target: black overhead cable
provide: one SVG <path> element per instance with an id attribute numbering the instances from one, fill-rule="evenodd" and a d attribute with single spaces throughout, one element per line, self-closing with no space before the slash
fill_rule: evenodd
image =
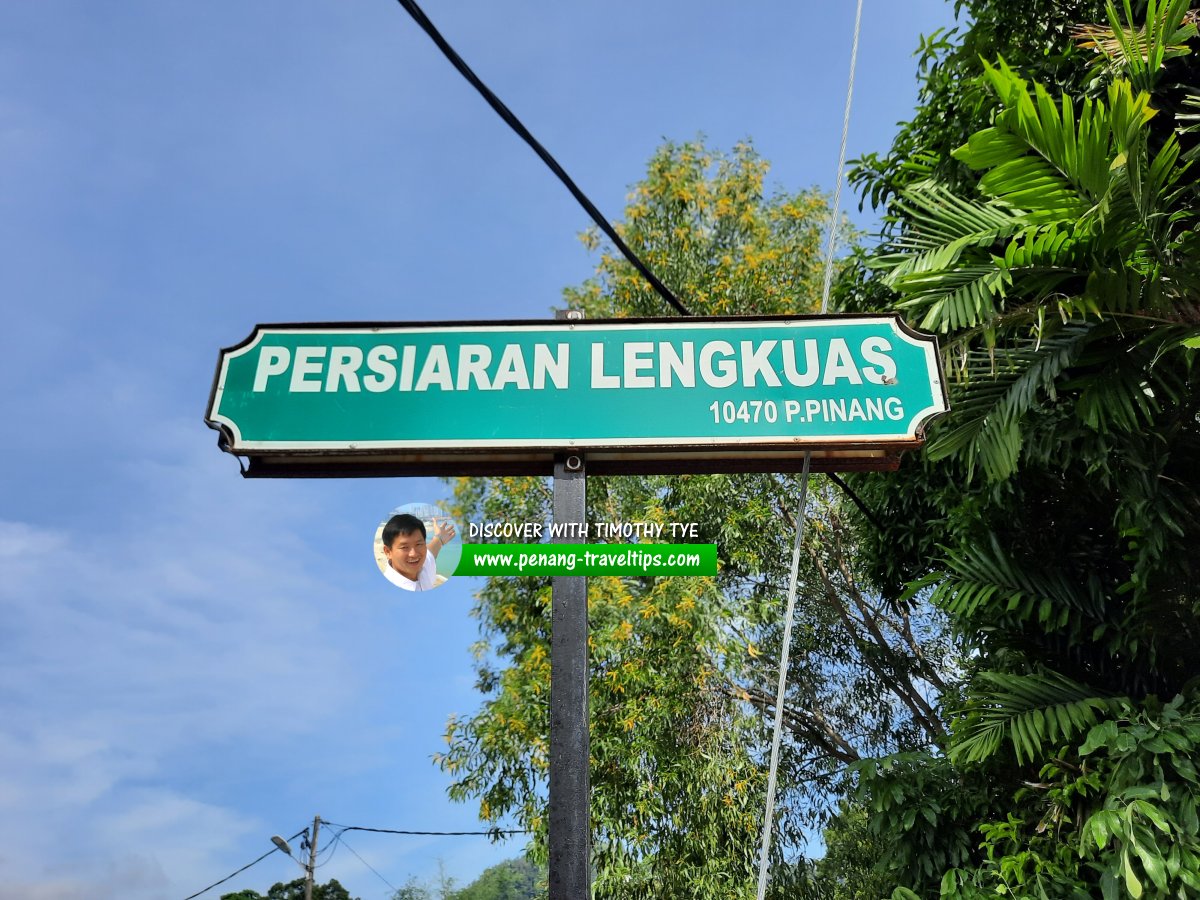
<path id="1" fill-rule="evenodd" d="M 414 0 L 396 0 L 434 42 L 450 62 L 481 95 L 501 118 L 525 141 L 560 180 L 622 254 L 665 301 L 682 315 L 690 315 L 689 311 L 624 242 L 613 227 L 574 182 L 561 166 L 506 106 L 476 75 L 439 32 Z"/>
<path id="2" fill-rule="evenodd" d="M 876 529 L 883 531 L 884 527 L 880 521 L 866 504 L 846 482 L 834 472 L 826 472 L 827 478 L 837 485 Z"/>
<path id="3" fill-rule="evenodd" d="M 281 849 L 277 847 L 274 847 L 261 856 L 234 872 L 224 878 L 193 894 L 183 900 L 193 900 L 215 887 L 226 882 L 255 865 L 274 853 Z M 307 828 L 291 836 L 288 840 L 293 840 L 306 832 Z"/>
<path id="4" fill-rule="evenodd" d="M 372 866 L 345 841 L 340 832 L 336 840 L 341 843 L 370 870 L 393 891 L 394 894 L 399 893 L 399 889 L 393 885 L 381 874 Z"/>
<path id="5" fill-rule="evenodd" d="M 526 829 L 500 829 L 496 828 L 483 831 L 435 831 L 403 830 L 341 825 L 322 819 L 323 824 L 339 829 L 338 835 L 348 831 L 418 836 L 484 836 L 493 837 L 531 833 Z"/>
<path id="6" fill-rule="evenodd" d="M 431 831 L 372 828 L 359 826 L 345 826 L 322 819 L 322 824 L 339 829 L 332 843 L 328 844 L 318 855 L 331 851 L 340 843 L 347 847 L 354 855 L 359 856 L 342 837 L 345 832 L 352 831 L 417 836 L 485 836 L 494 838 L 518 834 L 529 834 L 527 829 L 492 829 L 484 831 Z M 224 878 L 191 895 L 183 900 L 193 900 L 215 887 L 226 882 L 260 862 L 280 849 L 274 846 L 271 850 Z M 303 835 L 306 837 L 309 829 L 305 828 L 288 838 L 289 842 Z"/>
<path id="7" fill-rule="evenodd" d="M 336 854 L 336 849 L 341 842 L 340 835 L 336 835 L 331 843 L 328 843 L 318 851 L 317 858 L 323 860 L 314 866 L 314 868 L 321 868 L 330 863 Z M 328 824 L 323 819 L 322 824 Z"/>

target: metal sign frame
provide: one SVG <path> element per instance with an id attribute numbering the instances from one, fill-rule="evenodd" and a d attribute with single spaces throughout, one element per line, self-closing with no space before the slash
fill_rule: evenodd
<path id="1" fill-rule="evenodd" d="M 911 330 L 898 314 L 858 314 L 841 316 L 751 316 L 667 318 L 520 320 L 398 323 L 367 322 L 258 325 L 246 339 L 221 351 L 206 414 L 206 424 L 218 431 L 221 448 L 247 460 L 246 477 L 343 477 L 552 474 L 556 456 L 565 453 L 586 453 L 591 474 L 654 473 L 777 472 L 800 471 L 805 453 L 810 453 L 816 471 L 895 470 L 902 452 L 921 446 L 926 424 L 947 409 L 945 382 L 935 337 Z M 480 333 L 486 337 L 519 330 L 586 329 L 598 335 L 617 333 L 618 329 L 661 328 L 664 335 L 684 329 L 712 329 L 715 338 L 728 326 L 731 339 L 745 326 L 771 328 L 876 324 L 887 325 L 907 343 L 922 346 L 933 405 L 922 411 L 910 438 L 878 434 L 824 437 L 778 435 L 761 438 L 741 434 L 703 438 L 653 437 L 552 440 L 485 440 L 392 441 L 388 447 L 371 440 L 306 441 L 280 442 L 242 440 L 237 423 L 222 410 L 229 361 L 248 352 L 265 334 L 286 335 L 345 333 L 356 338 L 369 333 Z"/>

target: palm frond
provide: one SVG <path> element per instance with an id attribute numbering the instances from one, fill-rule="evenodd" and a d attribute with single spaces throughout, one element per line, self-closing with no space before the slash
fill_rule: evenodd
<path id="1" fill-rule="evenodd" d="M 1076 242 L 1072 229 L 1064 227 L 1059 223 L 1053 223 L 1047 226 L 1026 228 L 1014 237 L 1005 250 L 1004 265 L 1010 269 L 1046 266 L 1060 266 L 1067 260 L 1071 258 Z"/>
<path id="2" fill-rule="evenodd" d="M 961 264 L 950 270 L 930 273 L 916 273 L 891 280 L 891 286 L 907 297 L 896 305 L 901 309 L 926 312 L 920 323 L 921 328 L 943 333 L 973 327 L 990 320 L 996 315 L 998 299 L 1004 296 L 1009 277 L 1007 272 L 989 263 L 971 265 Z"/>
<path id="3" fill-rule="evenodd" d="M 1200 11 L 1189 10 L 1190 0 L 1170 0 L 1160 6 L 1155 0 L 1148 2 L 1145 24 L 1139 27 L 1134 24 L 1134 16 L 1129 0 L 1124 0 L 1124 22 L 1113 3 L 1108 3 L 1106 8 L 1108 25 L 1086 24 L 1073 29 L 1072 36 L 1082 48 L 1092 50 L 1100 57 L 1092 73 L 1127 77 L 1141 90 L 1153 90 L 1167 60 L 1190 54 L 1188 42 L 1196 36 L 1200 17 Z"/>
<path id="4" fill-rule="evenodd" d="M 1176 114 L 1176 121 L 1182 123 L 1179 129 L 1179 134 L 1194 134 L 1200 131 L 1200 92 L 1189 90 L 1181 102 L 1181 106 L 1187 111 L 1181 111 Z M 1200 158 L 1200 143 L 1197 143 L 1184 153 L 1181 158 L 1183 162 L 1188 163 Z"/>
<path id="5" fill-rule="evenodd" d="M 1081 583 L 1058 569 L 1037 570 L 1026 563 L 1017 563 L 1002 550 L 993 535 L 988 547 L 976 545 L 968 551 L 952 551 L 946 555 L 946 569 L 930 595 L 931 601 L 953 614 L 969 621 L 983 616 L 992 626 L 1006 616 L 1025 623 L 1034 623 L 1047 630 L 1058 628 L 1067 621 L 1071 612 L 1082 613 L 1091 618 L 1100 616 L 1104 603 L 1098 583 L 1093 578 Z"/>
<path id="6" fill-rule="evenodd" d="M 1082 195 L 1074 184 L 1051 162 L 1035 156 L 1023 156 L 1003 162 L 989 170 L 979 181 L 981 192 L 1024 210 L 1029 221 L 1035 223 L 1044 223 L 1081 218 L 1094 204 L 1090 199 Z"/>
<path id="7" fill-rule="evenodd" d="M 1129 268 L 1117 261 L 1117 266 L 1111 267 L 1096 265 L 1088 274 L 1086 285 L 1078 305 L 1066 299 L 1059 307 L 1064 314 L 1078 314 L 1080 306 L 1100 319 L 1108 315 L 1120 315 L 1155 307 L 1159 288 L 1155 281 L 1147 279 L 1144 273 Z"/>
<path id="8" fill-rule="evenodd" d="M 990 247 L 1005 240 L 1026 224 L 1020 211 L 1000 204 L 975 201 L 957 196 L 945 186 L 932 183 L 922 183 L 905 191 L 897 207 L 905 216 L 908 229 L 891 244 L 893 252 L 883 256 L 876 266 L 891 269 L 890 278 L 910 273 L 947 268 L 957 261 L 965 250 L 978 247 Z"/>
<path id="9" fill-rule="evenodd" d="M 965 452 L 968 472 L 980 463 L 990 481 L 1004 479 L 1016 469 L 1021 449 L 1021 419 L 1034 405 L 1040 394 L 1054 398 L 1056 379 L 1074 363 L 1092 330 L 1086 325 L 1069 325 L 1037 342 L 1030 340 L 997 354 L 973 350 L 968 356 L 965 381 L 954 397 L 951 415 L 938 430 L 925 451 L 933 461 Z"/>
<path id="10" fill-rule="evenodd" d="M 977 685 L 963 711 L 969 719 L 965 735 L 950 748 L 949 755 L 957 765 L 985 760 L 996 752 L 1006 738 L 1013 744 L 1018 764 L 1034 763 L 1041 757 L 1043 743 L 1058 744 L 1076 739 L 1097 723 L 1097 713 L 1110 709 L 1114 702 L 1111 698 L 1100 696 L 1091 688 L 1055 673 L 1020 675 L 984 671 L 977 676 Z"/>
<path id="11" fill-rule="evenodd" d="M 1179 371 L 1173 367 L 1156 365 L 1155 358 L 1163 351 L 1162 342 L 1174 342 L 1175 330 L 1159 328 L 1143 342 L 1127 348 L 1120 354 L 1098 351 L 1094 359 L 1084 358 L 1080 363 L 1093 370 L 1073 386 L 1079 390 L 1075 408 L 1077 417 L 1095 433 L 1135 433 L 1156 419 L 1162 410 L 1182 403 L 1187 387 L 1179 381 Z"/>
<path id="12" fill-rule="evenodd" d="M 1087 208 L 1100 201 L 1109 189 L 1111 170 L 1116 159 L 1134 145 L 1142 127 L 1153 115 L 1147 94 L 1132 92 L 1128 81 L 1111 84 L 1107 102 L 1085 98 L 1076 117 L 1075 103 L 1066 94 L 1057 103 L 1042 84 L 1030 86 L 1001 59 L 996 67 L 985 64 L 986 75 L 1006 107 L 997 115 L 994 126 L 972 135 L 968 142 L 953 153 L 955 158 L 978 170 L 989 170 L 980 188 L 988 194 L 1009 200 L 1013 204 L 1049 215 L 1077 204 Z"/>
<path id="13" fill-rule="evenodd" d="M 1107 116 L 1117 156 L 1111 157 L 1113 163 L 1119 162 L 1119 153 L 1128 153 L 1141 147 L 1145 134 L 1145 126 L 1156 114 L 1156 110 L 1150 106 L 1150 95 L 1144 91 L 1135 91 L 1131 83 L 1124 80 L 1117 80 L 1110 84 L 1107 91 Z"/>
<path id="14" fill-rule="evenodd" d="M 1165 238 L 1172 224 L 1168 210 L 1175 198 L 1171 189 L 1178 183 L 1185 170 L 1179 166 L 1180 146 L 1173 133 L 1150 160 L 1143 160 L 1142 154 L 1130 154 L 1125 165 L 1125 183 L 1134 209 L 1145 234 L 1147 245 L 1154 250 L 1157 257 L 1162 257 Z"/>

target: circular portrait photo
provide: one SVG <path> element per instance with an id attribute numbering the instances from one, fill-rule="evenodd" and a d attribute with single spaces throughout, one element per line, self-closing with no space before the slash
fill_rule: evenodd
<path id="1" fill-rule="evenodd" d="M 439 506 L 426 503 L 411 503 L 393 509 L 377 527 L 374 536 L 374 552 L 376 563 L 384 577 L 395 586 L 408 591 L 428 591 L 443 584 L 453 575 L 461 556 L 461 545 L 454 522 Z"/>

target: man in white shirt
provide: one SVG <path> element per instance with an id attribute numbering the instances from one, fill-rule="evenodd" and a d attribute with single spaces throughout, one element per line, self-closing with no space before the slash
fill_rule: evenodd
<path id="1" fill-rule="evenodd" d="M 436 574 L 436 558 L 442 548 L 455 537 L 454 524 L 443 517 L 432 517 L 434 537 L 427 543 L 425 526 L 421 519 L 410 514 L 404 513 L 393 516 L 385 525 L 382 534 L 383 552 L 388 564 L 384 571 L 385 577 L 394 584 L 405 590 L 422 591 L 434 588 L 445 580 Z"/>

